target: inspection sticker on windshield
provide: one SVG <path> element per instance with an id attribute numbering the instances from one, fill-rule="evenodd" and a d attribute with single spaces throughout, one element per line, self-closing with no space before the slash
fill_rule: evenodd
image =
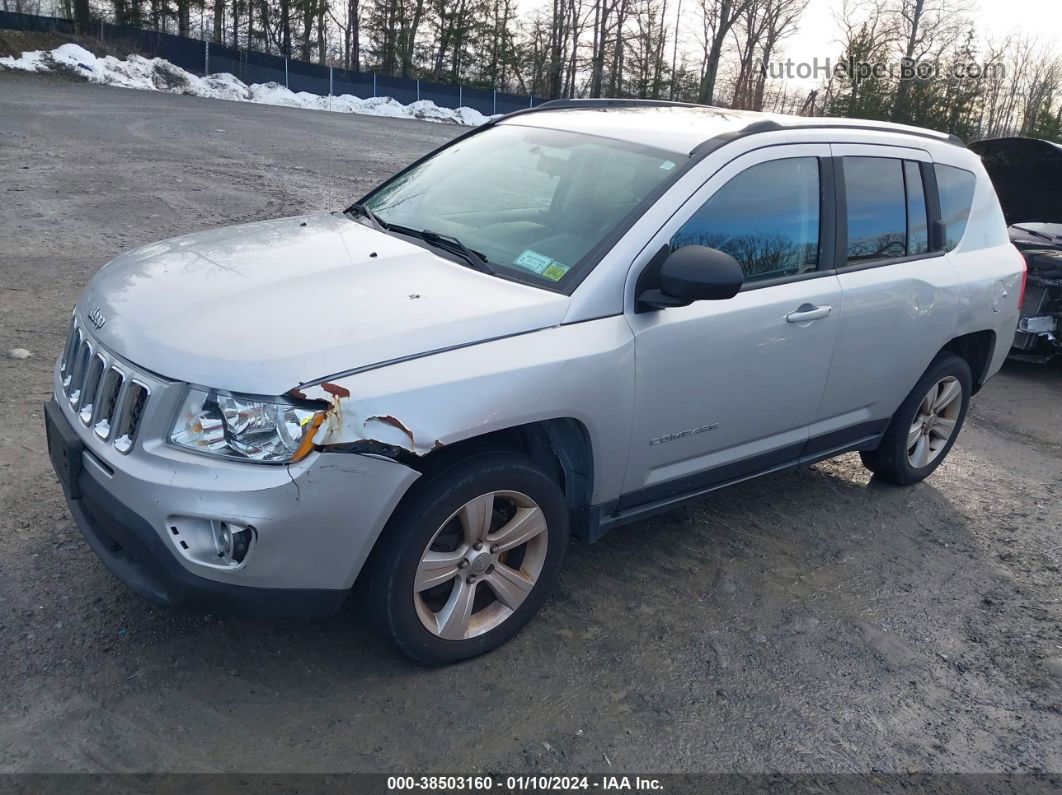
<path id="1" fill-rule="evenodd" d="M 553 281 L 559 281 L 571 268 L 546 255 L 541 254 L 530 249 L 525 249 L 514 261 L 514 265 L 524 268 Z"/>
<path id="2" fill-rule="evenodd" d="M 542 276 L 553 281 L 559 281 L 570 269 L 569 267 L 558 262 L 555 261 L 543 271 Z"/>
<path id="3" fill-rule="evenodd" d="M 540 254 L 530 249 L 525 249 L 514 261 L 515 265 L 519 266 L 532 271 L 538 274 L 542 274 L 553 262 L 552 258 L 548 256 Z"/>

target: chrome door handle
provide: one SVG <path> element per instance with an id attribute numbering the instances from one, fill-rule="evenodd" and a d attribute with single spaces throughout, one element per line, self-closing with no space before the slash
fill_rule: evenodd
<path id="1" fill-rule="evenodd" d="M 786 320 L 790 323 L 800 323 L 823 318 L 829 315 L 833 307 L 829 305 L 816 306 L 809 304 L 803 304 L 797 310 L 786 315 Z"/>

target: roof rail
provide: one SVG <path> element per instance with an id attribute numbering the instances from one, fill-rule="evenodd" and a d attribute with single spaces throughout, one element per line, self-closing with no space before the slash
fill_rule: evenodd
<path id="1" fill-rule="evenodd" d="M 699 144 L 690 152 L 691 156 L 703 156 L 717 149 L 725 143 L 743 137 L 760 133 L 803 130 L 828 129 L 840 131 L 855 130 L 892 133 L 924 138 L 942 143 L 946 143 L 966 149 L 965 141 L 953 134 L 940 133 L 928 130 L 902 129 L 869 123 L 863 124 L 832 124 L 828 122 L 792 125 L 782 125 L 772 119 L 768 119 L 751 123 L 743 128 L 709 138 Z"/>
<path id="2" fill-rule="evenodd" d="M 684 102 L 654 99 L 612 98 L 589 98 L 585 99 L 571 98 L 564 98 L 546 101 L 535 106 L 531 109 L 578 109 L 611 108 L 664 107 L 677 107 L 711 109 L 716 109 L 712 106 Z"/>
<path id="3" fill-rule="evenodd" d="M 897 133 L 920 137 L 966 148 L 965 142 L 955 135 L 926 130 L 902 129 L 875 124 L 871 121 L 859 124 L 833 124 L 828 121 L 805 124 L 783 125 L 772 119 L 764 119 L 749 124 L 737 131 L 708 139 L 696 147 L 691 154 L 717 148 L 721 143 L 736 137 L 774 131 L 804 129 L 865 130 L 869 131 Z M 551 100 L 507 114 L 503 118 L 543 111 L 558 110 L 661 107 L 689 108 L 703 110 L 727 112 L 728 109 L 715 106 L 656 99 L 601 98 L 572 99 L 563 98 Z"/>
<path id="4" fill-rule="evenodd" d="M 545 111 L 566 110 L 579 110 L 621 108 L 670 107 L 712 110 L 722 110 L 715 106 L 702 105 L 675 101 L 648 99 L 605 98 L 571 99 L 563 98 L 546 101 L 531 107 L 516 110 L 498 118 L 509 118 L 520 115 Z"/>

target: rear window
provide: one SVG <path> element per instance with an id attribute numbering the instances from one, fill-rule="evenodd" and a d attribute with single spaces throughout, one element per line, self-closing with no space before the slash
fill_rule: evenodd
<path id="1" fill-rule="evenodd" d="M 937 164 L 935 169 L 941 212 L 941 218 L 945 226 L 945 250 L 949 251 L 955 248 L 963 236 L 971 210 L 976 178 L 972 172 L 959 168 Z"/>
<path id="2" fill-rule="evenodd" d="M 858 264 L 907 256 L 907 220 L 908 208 L 902 163 L 899 159 L 871 157 L 845 157 L 843 162 L 845 190 L 847 199 L 848 241 L 847 263 Z"/>

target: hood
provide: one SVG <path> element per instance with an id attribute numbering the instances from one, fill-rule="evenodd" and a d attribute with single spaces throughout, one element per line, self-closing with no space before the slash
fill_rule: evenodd
<path id="1" fill-rule="evenodd" d="M 90 282 L 77 306 L 83 320 L 98 307 L 105 324 L 94 334 L 102 344 L 133 363 L 167 378 L 235 391 L 271 395 L 341 372 L 418 354 L 560 324 L 569 303 L 565 296 L 482 273 L 340 215 L 322 214 L 228 227 L 171 239 L 125 253 L 104 266 Z"/>
<path id="2" fill-rule="evenodd" d="M 1051 223 L 1062 223 L 1062 146 L 1044 140 L 1017 137 L 984 140 L 970 144 L 969 148 L 982 157 L 982 162 L 993 183 L 1008 225 L 1032 222 Z"/>

